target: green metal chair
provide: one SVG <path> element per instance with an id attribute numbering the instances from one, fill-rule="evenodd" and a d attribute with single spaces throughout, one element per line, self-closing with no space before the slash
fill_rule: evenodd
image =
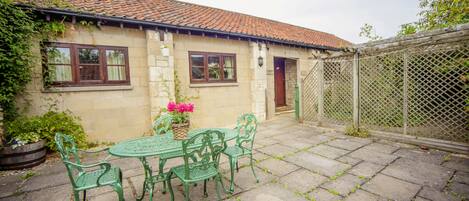
<path id="1" fill-rule="evenodd" d="M 97 153 L 103 151 L 107 151 L 108 148 L 96 151 L 86 151 L 77 149 L 73 138 L 67 135 L 60 133 L 56 133 L 55 138 L 58 151 L 68 172 L 68 175 L 72 184 L 75 201 L 79 201 L 79 192 L 83 190 L 83 200 L 86 200 L 86 190 L 96 188 L 103 186 L 111 186 L 117 193 L 120 201 L 124 200 L 122 185 L 122 175 L 121 170 L 117 167 L 111 166 L 111 164 L 105 161 L 102 161 L 98 163 L 86 165 L 81 163 L 78 153 L 80 151 L 88 153 Z M 88 171 L 84 169 L 93 169 Z"/>
<path id="2" fill-rule="evenodd" d="M 235 164 L 237 172 L 239 171 L 238 166 L 238 158 L 250 156 L 250 165 L 255 178 L 256 178 L 256 182 L 260 182 L 256 174 L 254 169 L 253 158 L 253 153 L 252 153 L 255 136 L 257 128 L 257 119 L 253 114 L 249 113 L 250 114 L 244 114 L 238 117 L 236 129 L 238 133 L 238 137 L 237 137 L 235 145 L 227 147 L 223 152 L 229 159 L 231 174 L 230 188 L 230 192 L 234 192 L 234 172 Z"/>
<path id="3" fill-rule="evenodd" d="M 186 201 L 190 200 L 189 191 L 190 184 L 195 183 L 200 181 L 204 181 L 204 195 L 208 196 L 206 186 L 207 182 L 210 178 L 214 178 L 216 183 L 217 199 L 221 200 L 219 189 L 219 182 L 224 190 L 221 174 L 219 170 L 219 161 L 221 152 L 226 148 L 226 144 L 224 140 L 224 133 L 216 130 L 206 130 L 194 135 L 190 139 L 182 141 L 184 165 L 177 166 L 172 168 L 167 176 L 167 182 L 169 186 L 169 190 L 171 195 L 171 201 L 175 200 L 171 182 L 173 175 L 181 180 L 183 184 L 185 197 Z M 188 162 L 190 158 L 193 162 Z M 199 160 L 194 161 L 195 157 Z"/>

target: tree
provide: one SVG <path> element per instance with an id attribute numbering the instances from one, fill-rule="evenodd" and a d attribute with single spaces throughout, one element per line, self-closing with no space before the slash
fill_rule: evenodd
<path id="1" fill-rule="evenodd" d="M 358 36 L 363 37 L 369 39 L 369 41 L 373 41 L 382 39 L 382 37 L 376 34 L 375 28 L 371 25 L 366 23 L 360 28 L 361 30 Z"/>
<path id="2" fill-rule="evenodd" d="M 421 10 L 418 14 L 419 18 L 418 22 L 413 22 L 402 24 L 400 29 L 397 34 L 398 36 L 413 34 L 418 32 L 444 28 L 454 26 L 460 24 L 469 23 L 469 0 L 420 0 L 419 6 Z M 372 25 L 366 24 L 361 28 L 360 35 L 358 36 L 368 38 L 370 41 L 382 39 L 376 35 Z"/>

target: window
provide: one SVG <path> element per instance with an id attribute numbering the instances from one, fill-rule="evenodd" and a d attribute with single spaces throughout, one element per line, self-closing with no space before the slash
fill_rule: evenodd
<path id="1" fill-rule="evenodd" d="M 58 43 L 51 43 L 46 48 L 47 58 L 46 65 L 49 73 L 48 75 L 53 82 L 53 85 L 60 86 L 72 86 L 95 85 L 130 85 L 127 47 L 96 46 Z"/>
<path id="2" fill-rule="evenodd" d="M 196 52 L 189 52 L 189 59 L 191 83 L 196 83 L 219 82 L 236 82 L 236 58 L 235 54 L 216 53 Z"/>

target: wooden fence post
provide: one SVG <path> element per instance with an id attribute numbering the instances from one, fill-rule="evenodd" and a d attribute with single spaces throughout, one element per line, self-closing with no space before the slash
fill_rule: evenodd
<path id="1" fill-rule="evenodd" d="M 353 85 L 352 83 L 353 89 L 353 126 L 358 129 L 360 128 L 359 121 L 360 123 L 359 104 L 359 56 L 358 50 L 354 55 L 352 63 L 352 71 L 353 81 L 352 79 Z"/>
<path id="2" fill-rule="evenodd" d="M 317 72 L 318 80 L 318 122 L 321 123 L 323 119 L 324 115 L 324 73 L 324 60 L 321 58 L 318 62 L 318 74 Z"/>
<path id="3" fill-rule="evenodd" d="M 405 135 L 407 134 L 408 120 L 408 53 L 406 52 L 404 52 L 403 57 L 404 61 L 403 72 L 403 134 Z"/>

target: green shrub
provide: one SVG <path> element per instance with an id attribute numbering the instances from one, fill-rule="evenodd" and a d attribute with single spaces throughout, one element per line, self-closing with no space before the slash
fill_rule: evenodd
<path id="1" fill-rule="evenodd" d="M 5 126 L 6 130 L 6 136 L 9 143 L 18 145 L 30 143 L 43 139 L 47 141 L 47 147 L 55 152 L 56 148 L 54 137 L 56 132 L 60 132 L 72 136 L 77 144 L 78 147 L 86 147 L 86 136 L 78 118 L 67 112 L 49 111 L 41 116 L 25 117 L 21 117 L 11 122 L 7 122 Z"/>
<path id="2" fill-rule="evenodd" d="M 345 130 L 345 134 L 350 136 L 366 138 L 367 137 L 369 137 L 369 134 L 367 130 L 363 128 L 357 128 L 354 126 L 347 126 Z"/>

